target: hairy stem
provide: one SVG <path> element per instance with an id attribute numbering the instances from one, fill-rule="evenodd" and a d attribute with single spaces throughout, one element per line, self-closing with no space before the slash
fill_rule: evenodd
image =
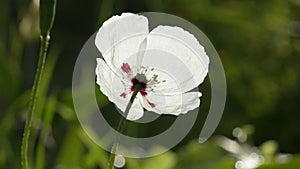
<path id="1" fill-rule="evenodd" d="M 49 34 L 45 36 L 41 36 L 41 44 L 39 58 L 38 64 L 35 77 L 31 95 L 31 97 L 29 105 L 28 113 L 24 130 L 23 135 L 21 150 L 21 160 L 22 168 L 24 169 L 28 169 L 28 146 L 30 134 L 30 131 L 35 112 L 36 104 L 36 102 L 38 95 L 40 84 L 40 82 L 42 78 L 46 59 L 47 51 L 50 38 Z"/>
<path id="2" fill-rule="evenodd" d="M 118 124 L 117 130 L 117 134 L 112 147 L 111 154 L 109 162 L 109 169 L 114 169 L 114 163 L 116 154 L 115 154 L 119 144 L 120 134 L 121 133 L 122 133 L 125 127 L 126 122 L 126 118 L 133 103 L 138 93 L 142 88 L 143 87 L 139 84 L 136 84 L 135 87 L 135 89 L 133 93 L 127 106 L 126 107 L 124 114 L 121 118 Z"/>

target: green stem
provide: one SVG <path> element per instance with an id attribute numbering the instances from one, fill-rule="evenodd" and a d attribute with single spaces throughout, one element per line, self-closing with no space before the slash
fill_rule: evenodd
<path id="1" fill-rule="evenodd" d="M 136 96 L 138 93 L 142 88 L 143 87 L 139 84 L 136 84 L 135 87 L 135 89 L 133 93 L 127 106 L 126 107 L 124 114 L 121 118 L 118 125 L 117 132 L 118 130 L 116 138 L 113 144 L 110 158 L 109 163 L 109 169 L 114 169 L 115 154 L 118 147 L 120 137 L 120 133 L 122 133 L 125 127 L 126 119 L 127 116 Z"/>
<path id="2" fill-rule="evenodd" d="M 30 131 L 32 123 L 34 116 L 36 106 L 36 102 L 40 85 L 40 81 L 41 81 L 44 69 L 46 58 L 48 46 L 50 38 L 49 34 L 45 35 L 47 36 L 41 36 L 41 44 L 39 58 L 38 64 L 35 77 L 31 95 L 27 118 L 23 135 L 21 150 L 21 160 L 22 168 L 24 169 L 28 169 L 28 146 L 30 134 Z"/>

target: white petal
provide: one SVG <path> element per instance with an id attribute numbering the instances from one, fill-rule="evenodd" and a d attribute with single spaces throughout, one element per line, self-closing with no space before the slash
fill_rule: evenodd
<path id="1" fill-rule="evenodd" d="M 111 90 L 113 78 L 117 78 L 117 77 L 110 69 L 104 61 L 103 59 L 98 58 L 96 59 L 97 63 L 97 66 L 95 71 L 96 75 L 96 83 L 100 86 L 100 90 L 107 96 L 111 96 L 113 95 Z"/>
<path id="2" fill-rule="evenodd" d="M 132 92 L 126 95 L 126 97 L 124 98 L 120 96 L 123 92 L 126 92 L 124 86 L 122 82 L 123 79 L 119 78 L 108 66 L 104 61 L 103 59 L 97 58 L 97 62 L 96 73 L 97 78 L 96 82 L 100 87 L 101 92 L 106 95 L 110 101 L 114 103 L 122 112 L 124 112 L 132 94 Z M 127 119 L 131 120 L 135 120 L 142 117 L 142 116 L 144 112 L 139 100 L 137 99 L 136 99 L 133 104 L 128 114 Z"/>
<path id="3" fill-rule="evenodd" d="M 120 16 L 114 16 L 109 19 L 103 23 L 96 35 L 95 43 L 97 47 L 101 53 L 109 67 L 116 71 L 122 64 L 126 60 L 133 55 L 138 53 L 140 45 L 146 36 L 149 32 L 148 27 L 148 22 L 147 18 L 143 16 L 130 13 L 124 13 Z"/>
<path id="4" fill-rule="evenodd" d="M 153 89 L 153 92 L 162 94 L 167 95 L 174 95 L 184 93 L 199 85 L 195 81 L 193 77 L 194 75 L 190 72 L 189 68 L 185 65 L 180 60 L 175 58 L 175 56 L 160 50 L 147 50 L 143 58 L 142 65 L 144 67 L 148 67 L 146 75 L 147 80 L 149 81 L 147 85 L 147 90 Z M 157 75 L 157 81 L 160 83 L 155 84 L 153 88 L 152 82 L 154 81 L 150 79 Z"/>
<path id="5" fill-rule="evenodd" d="M 148 110 L 160 114 L 170 114 L 175 115 L 184 114 L 191 110 L 193 110 L 200 106 L 200 101 L 199 96 L 200 98 L 202 94 L 199 92 L 189 92 L 183 94 L 175 95 L 169 96 L 171 95 L 160 95 L 153 93 L 148 96 L 144 97 L 142 98 L 144 98 L 141 102 L 143 106 L 144 107 Z M 154 107 L 149 104 L 149 102 L 155 105 Z"/>
<path id="6" fill-rule="evenodd" d="M 144 112 L 143 108 L 139 100 L 139 97 L 136 97 L 131 108 L 130 109 L 128 114 L 127 117 L 128 120 L 133 120 L 131 121 L 137 120 L 141 118 L 143 116 Z"/>
<path id="7" fill-rule="evenodd" d="M 141 62 L 142 63 L 146 48 L 147 44 L 147 39 L 145 38 L 142 42 L 139 47 L 139 49 L 138 53 L 136 57 L 137 57 L 136 60 L 136 65 L 139 70 L 141 66 Z"/>
<path id="8" fill-rule="evenodd" d="M 209 59 L 205 51 L 203 46 L 201 46 L 197 40 L 193 35 L 179 27 L 163 26 L 158 26 L 150 32 L 150 33 L 147 37 L 147 50 L 156 50 L 164 52 L 170 54 L 168 55 L 173 55 L 173 59 L 168 59 L 167 61 L 161 56 L 160 62 L 165 62 L 164 64 L 171 67 L 173 65 L 173 69 L 176 70 L 176 64 L 173 64 L 173 60 L 177 60 L 183 64 L 188 69 L 189 73 L 181 73 L 179 79 L 178 78 L 181 87 L 184 92 L 188 91 L 196 87 L 201 83 L 202 83 L 208 71 Z M 178 65 L 177 72 L 183 67 Z"/>

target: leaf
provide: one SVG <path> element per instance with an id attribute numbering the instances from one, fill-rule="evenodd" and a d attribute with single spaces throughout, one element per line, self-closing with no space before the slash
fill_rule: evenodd
<path id="1" fill-rule="evenodd" d="M 36 162 L 36 169 L 41 169 L 45 168 L 45 156 L 46 152 L 45 150 L 47 139 L 51 130 L 51 125 L 55 111 L 56 106 L 57 98 L 56 96 L 51 96 L 48 100 L 46 106 L 43 121 L 41 132 L 41 136 L 39 140 L 38 141 L 37 147 Z"/>
<path id="2" fill-rule="evenodd" d="M 300 164 L 300 155 L 296 155 L 298 156 L 294 156 L 292 160 L 286 163 L 278 164 L 279 163 L 266 164 L 259 167 L 256 169 L 295 169 L 299 168 Z"/>
<path id="3" fill-rule="evenodd" d="M 234 162 L 233 158 L 226 156 L 226 155 L 222 149 L 216 145 L 211 143 L 200 144 L 196 141 L 192 141 L 185 147 L 180 152 L 177 165 L 176 164 L 176 169 L 187 169 L 185 168 L 192 169 L 218 169 L 229 168 L 233 168 L 234 164 Z"/>
<path id="4" fill-rule="evenodd" d="M 126 164 L 127 168 L 132 169 L 154 169 L 152 168 L 159 169 L 172 169 L 174 168 L 176 164 L 177 158 L 175 153 L 171 151 L 168 151 L 160 155 L 148 158 L 142 159 L 126 159 Z M 155 151 L 159 150 L 159 148 L 156 148 L 152 150 Z"/>

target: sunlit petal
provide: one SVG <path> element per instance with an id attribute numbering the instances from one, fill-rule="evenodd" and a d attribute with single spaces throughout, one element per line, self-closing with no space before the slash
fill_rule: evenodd
<path id="1" fill-rule="evenodd" d="M 106 95 L 110 101 L 114 103 L 122 112 L 124 112 L 128 103 L 132 93 L 126 93 L 125 97 L 120 96 L 125 92 L 126 92 L 124 87 L 123 80 L 118 77 L 107 65 L 104 61 L 103 59 L 98 58 L 97 61 L 96 74 L 97 78 L 96 82 L 100 87 L 101 92 Z M 131 120 L 135 120 L 141 117 L 142 117 L 144 111 L 140 104 L 138 100 L 135 100 L 128 114 L 127 118 Z"/>
<path id="2" fill-rule="evenodd" d="M 130 57 L 138 52 L 140 45 L 145 38 L 148 33 L 148 21 L 146 17 L 129 13 L 124 13 L 120 16 L 114 16 L 109 19 L 103 23 L 97 34 L 95 39 L 95 43 L 97 47 L 101 53 L 109 67 L 114 71 L 118 69 L 122 63 Z"/>
<path id="3" fill-rule="evenodd" d="M 209 59 L 205 51 L 203 46 L 198 43 L 197 39 L 193 35 L 179 27 L 163 26 L 158 26 L 150 32 L 150 33 L 147 37 L 148 42 L 147 46 L 147 50 L 154 50 L 163 51 L 172 55 L 175 57 L 173 60 L 177 59 L 181 61 L 183 65 L 189 69 L 189 74 L 183 77 L 180 82 L 185 83 L 181 85 L 184 92 L 192 89 L 202 83 L 208 72 Z M 169 64 L 173 64 L 171 59 L 169 62 L 165 62 L 166 66 L 169 66 Z M 176 68 L 181 70 L 181 67 Z"/>
<path id="4" fill-rule="evenodd" d="M 191 110 L 193 110 L 198 107 L 199 107 L 200 103 L 200 99 L 199 98 L 202 94 L 199 92 L 189 92 L 187 93 L 172 96 L 168 95 L 159 95 L 154 93 L 148 96 L 141 99 L 141 103 L 147 110 L 152 111 L 159 114 L 170 114 L 175 115 L 184 114 Z"/>

